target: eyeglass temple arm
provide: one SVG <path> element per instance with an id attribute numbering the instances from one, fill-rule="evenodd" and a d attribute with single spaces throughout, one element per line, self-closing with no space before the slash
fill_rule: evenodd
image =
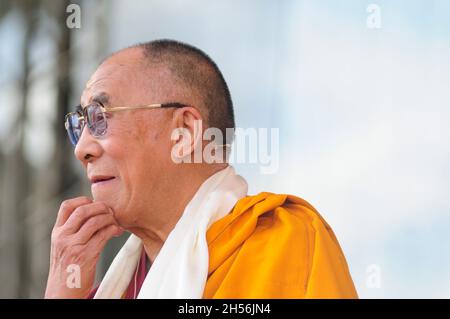
<path id="1" fill-rule="evenodd" d="M 101 105 L 102 111 L 109 112 L 114 112 L 118 111 L 134 109 L 143 108 L 159 108 L 172 107 L 176 107 L 178 108 L 188 106 L 180 103 L 165 103 L 161 104 L 153 104 L 140 106 L 120 107 L 113 107 L 109 108 L 102 106 Z"/>
<path id="2" fill-rule="evenodd" d="M 110 108 L 101 106 L 102 111 L 107 112 L 114 112 L 126 110 L 142 108 L 158 108 L 162 107 L 162 104 L 152 104 L 148 105 L 139 106 L 121 107 L 112 107 Z"/>

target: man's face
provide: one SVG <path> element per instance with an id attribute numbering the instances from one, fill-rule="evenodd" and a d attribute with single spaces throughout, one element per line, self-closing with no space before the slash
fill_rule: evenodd
<path id="1" fill-rule="evenodd" d="M 94 201 L 103 201 L 113 209 L 116 219 L 124 228 L 136 225 L 140 214 L 154 199 L 151 194 L 158 195 L 158 186 L 164 179 L 163 173 L 170 162 L 170 150 L 171 146 L 170 135 L 171 116 L 170 109 L 137 109 L 107 114 L 108 127 L 106 134 L 99 138 L 93 138 L 86 125 L 75 149 L 75 155 L 84 164 L 89 179 L 98 179 L 106 181 L 96 181 L 90 185 Z M 167 97 L 159 96 L 153 91 L 161 91 L 151 89 L 151 84 L 144 77 L 140 63 L 141 53 L 138 49 L 128 49 L 110 58 L 101 65 L 88 81 L 81 99 L 82 108 L 99 99 L 105 107 L 134 106 L 166 102 Z M 154 81 L 159 81 L 156 73 Z"/>

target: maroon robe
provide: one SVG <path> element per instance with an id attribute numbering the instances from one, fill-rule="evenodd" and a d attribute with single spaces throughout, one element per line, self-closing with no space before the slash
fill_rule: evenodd
<path id="1" fill-rule="evenodd" d="M 148 271 L 148 267 L 150 263 L 147 257 L 144 248 L 142 251 L 138 266 L 125 292 L 122 296 L 122 299 L 136 299 L 139 293 Z M 85 299 L 93 299 L 98 288 L 98 286 L 91 291 Z"/>

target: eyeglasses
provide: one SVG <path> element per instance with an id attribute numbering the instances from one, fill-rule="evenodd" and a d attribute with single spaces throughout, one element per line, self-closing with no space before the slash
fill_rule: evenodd
<path id="1" fill-rule="evenodd" d="M 65 125 L 70 141 L 74 146 L 78 143 L 85 125 L 87 124 L 89 130 L 92 135 L 97 138 L 105 135 L 108 127 L 106 113 L 115 112 L 133 109 L 141 109 L 148 108 L 146 109 L 165 108 L 178 108 L 187 107 L 188 105 L 176 102 L 172 103 L 154 104 L 138 106 L 122 107 L 113 107 L 109 108 L 105 107 L 99 102 L 96 102 L 87 106 L 83 110 L 68 113 L 65 117 Z"/>

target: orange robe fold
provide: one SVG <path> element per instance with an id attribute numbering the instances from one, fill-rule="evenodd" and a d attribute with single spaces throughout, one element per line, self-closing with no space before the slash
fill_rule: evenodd
<path id="1" fill-rule="evenodd" d="M 264 192 L 254 196 L 248 196 L 238 201 L 231 213 L 214 223 L 207 231 L 207 240 L 209 248 L 209 266 L 208 277 L 203 297 L 208 298 L 358 298 L 357 294 L 342 250 L 331 228 L 314 208 L 301 198 L 289 195 L 280 195 Z"/>

